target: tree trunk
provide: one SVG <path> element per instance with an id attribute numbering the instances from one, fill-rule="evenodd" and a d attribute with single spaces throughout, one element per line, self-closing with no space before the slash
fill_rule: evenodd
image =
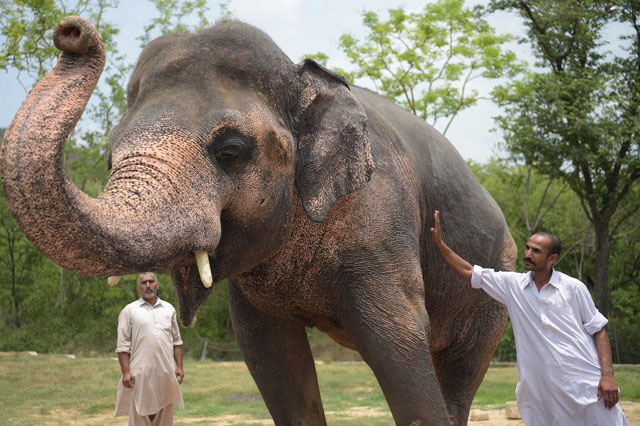
<path id="1" fill-rule="evenodd" d="M 10 254 L 11 260 L 11 294 L 14 306 L 14 323 L 17 328 L 20 328 L 21 323 L 20 316 L 20 305 L 17 292 L 16 272 L 15 270 L 16 268 L 13 251 L 12 249 Z"/>
<path id="2" fill-rule="evenodd" d="M 606 317 L 608 317 L 609 301 L 609 293 L 608 278 L 609 262 L 611 247 L 611 235 L 609 231 L 609 223 L 601 224 L 595 227 L 596 233 L 596 247 L 594 269 L 594 295 L 596 308 Z"/>

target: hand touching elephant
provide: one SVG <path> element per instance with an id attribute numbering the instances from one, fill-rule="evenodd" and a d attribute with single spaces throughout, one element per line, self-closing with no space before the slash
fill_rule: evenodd
<path id="1" fill-rule="evenodd" d="M 308 60 L 296 65 L 262 32 L 241 22 L 224 22 L 196 34 L 172 34 L 155 39 L 142 52 L 128 87 L 128 113 L 110 135 L 111 176 L 100 197 L 91 199 L 70 182 L 63 167 L 63 143 L 84 110 L 104 65 L 104 51 L 96 30 L 80 17 L 63 18 L 55 32 L 55 44 L 62 52 L 57 65 L 29 94 L 5 135 L 1 163 L 6 197 L 23 231 L 38 248 L 65 268 L 89 275 L 118 275 L 170 267 L 180 301 L 181 320 L 188 325 L 211 290 L 202 283 L 229 279 L 231 316 L 239 347 L 277 425 L 321 425 L 326 423 L 305 327 L 317 327 L 339 343 L 358 351 L 375 373 L 397 424 L 466 424 L 470 404 L 486 370 L 506 320 L 505 308 L 473 289 L 448 269 L 430 241 L 431 213 L 435 208 L 448 212 L 442 228 L 451 247 L 472 262 L 500 269 L 512 269 L 515 259 L 514 245 L 500 210 L 450 144 L 431 127 L 375 93 L 348 85 L 344 78 Z"/>

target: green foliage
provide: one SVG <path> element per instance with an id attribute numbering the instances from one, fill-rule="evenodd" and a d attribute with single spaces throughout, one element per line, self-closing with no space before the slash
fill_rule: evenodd
<path id="1" fill-rule="evenodd" d="M 33 294 L 39 273 L 44 262 L 44 258 L 26 238 L 13 219 L 8 205 L 5 199 L 3 189 L 0 185 L 0 284 L 0 321 L 11 327 L 20 328 L 25 322 L 27 317 L 26 306 L 29 296 Z"/>
<path id="2" fill-rule="evenodd" d="M 339 69 L 350 81 L 369 80 L 374 84 L 375 90 L 419 117 L 433 124 L 442 119 L 448 118 L 443 134 L 459 112 L 476 104 L 480 97 L 477 91 L 469 88 L 472 81 L 481 78 L 492 79 L 514 74 L 520 67 L 513 53 L 502 49 L 502 45 L 512 38 L 508 35 L 497 35 L 494 29 L 477 13 L 464 7 L 464 0 L 440 0 L 427 3 L 422 12 L 408 13 L 401 9 L 390 9 L 386 21 L 373 11 L 363 12 L 363 23 L 369 32 L 363 41 L 348 34 L 340 36 L 340 46 L 356 69 L 350 73 Z M 315 55 L 325 65 L 328 57 L 321 52 Z"/>
<path id="3" fill-rule="evenodd" d="M 609 333 L 612 343 L 614 362 L 627 363 L 640 363 L 640 357 L 640 230 L 637 225 L 637 214 L 634 225 L 620 238 L 616 240 L 615 248 L 610 267 L 610 278 L 612 283 L 610 324 Z"/>
<path id="4" fill-rule="evenodd" d="M 107 51 L 113 51 L 114 43 L 113 38 L 120 31 L 114 26 L 104 21 L 103 16 L 108 9 L 117 7 L 119 0 L 77 0 L 73 1 L 53 0 L 15 0 L 10 2 L 0 2 L 0 32 L 4 40 L 0 48 L 0 70 L 14 69 L 20 72 L 25 72 L 32 78 L 41 79 L 51 67 L 58 53 L 53 43 L 53 31 L 62 17 L 69 15 L 80 15 L 89 19 L 100 33 L 104 44 Z"/>
<path id="5" fill-rule="evenodd" d="M 190 31 L 190 26 L 183 21 L 188 18 L 194 13 L 197 17 L 198 21 L 196 28 L 200 28 L 208 26 L 209 22 L 206 15 L 209 10 L 206 0 L 150 0 L 155 6 L 160 16 L 151 19 L 151 23 L 144 27 L 144 33 L 140 38 L 142 48 L 150 41 L 157 36 L 169 33 L 182 33 Z M 222 14 L 221 16 L 224 20 L 230 16 L 228 9 L 228 2 L 224 2 L 221 6 Z"/>
<path id="6" fill-rule="evenodd" d="M 306 58 L 311 59 L 315 61 L 319 64 L 326 67 L 328 66 L 327 64 L 329 59 L 328 55 L 322 52 L 317 52 L 319 53 L 305 55 L 304 58 Z M 342 69 L 341 71 L 342 74 L 346 74 Z"/>
<path id="7" fill-rule="evenodd" d="M 485 164 L 470 164 L 474 173 L 483 186 L 488 190 L 500 206 L 521 254 L 525 240 L 534 231 L 548 231 L 556 233 L 563 242 L 563 251 L 557 266 L 559 270 L 583 281 L 590 290 L 594 291 L 596 246 L 595 237 L 582 209 L 579 197 L 565 186 L 559 179 L 546 177 L 528 166 L 517 165 L 507 160 L 491 159 Z M 615 362 L 630 363 L 640 362 L 640 284 L 640 228 L 637 224 L 640 214 L 636 209 L 628 221 L 616 231 L 611 255 L 609 281 L 612 293 L 609 333 Z M 511 330 L 508 326 L 494 355 L 501 361 L 515 361 L 515 346 Z M 618 214 L 628 214 L 628 210 L 636 203 L 638 192 L 637 186 Z M 524 271 L 522 263 L 518 261 L 515 268 L 520 271 Z"/>
<path id="8" fill-rule="evenodd" d="M 510 320 L 509 320 L 502 336 L 499 344 L 494 354 L 494 358 L 501 362 L 513 362 L 517 361 L 515 342 L 512 326 Z"/>
<path id="9" fill-rule="evenodd" d="M 527 166 L 515 164 L 508 160 L 491 158 L 486 164 L 471 163 L 470 165 L 477 179 L 491 194 L 500 206 L 507 220 L 511 234 L 521 248 L 531 234 L 540 231 L 546 231 L 556 233 L 564 244 L 562 257 L 558 263 L 566 266 L 561 262 L 571 255 L 584 249 L 592 249 L 592 232 L 585 223 L 586 219 L 580 205 L 579 198 L 566 187 L 560 180 L 546 177 Z M 581 270 L 574 270 L 577 275 L 581 275 Z"/>
<path id="10" fill-rule="evenodd" d="M 20 323 L 15 326 L 12 308 L 8 303 L 0 306 L 4 325 L 0 328 L 0 351 L 36 351 L 42 353 L 73 353 L 83 355 L 110 353 L 115 350 L 118 313 L 125 305 L 138 298 L 136 275 L 125 276 L 118 285 L 112 288 L 107 285 L 105 278 L 87 277 L 65 271 L 44 257 L 31 246 L 32 251 L 40 262 L 39 268 L 19 282 Z M 233 333 L 229 322 L 226 294 L 226 283 L 219 283 L 214 289 L 199 313 L 200 319 L 192 329 L 180 326 L 186 355 L 195 358 L 200 358 L 204 341 L 219 343 L 233 342 Z M 169 275 L 158 273 L 160 285 L 159 296 L 179 309 L 177 296 Z M 219 359 L 240 359 L 239 352 L 234 345 L 230 344 L 225 351 L 215 350 L 215 345 L 209 348 L 209 357 Z M 2 277 L 2 296 L 8 290 Z M 3 302 L 10 301 L 10 297 L 2 297 Z M 23 262 L 19 265 L 33 265 L 34 263 Z"/>
<path id="11" fill-rule="evenodd" d="M 520 13 L 528 32 L 525 40 L 530 44 L 537 59 L 537 69 L 527 72 L 522 79 L 496 88 L 493 94 L 505 112 L 496 120 L 504 136 L 504 146 L 516 160 L 531 166 L 544 176 L 561 179 L 577 194 L 586 218 L 591 223 L 595 240 L 594 278 L 596 306 L 606 316 L 609 309 L 608 267 L 615 233 L 637 209 L 640 198 L 629 196 L 640 180 L 640 5 L 636 0 L 619 1 L 613 10 L 602 1 L 590 0 L 575 0 L 560 2 L 545 0 L 514 1 L 510 0 L 493 0 L 489 7 Z M 610 22 L 619 22 L 627 27 L 627 35 L 623 37 L 617 55 L 607 52 L 602 35 L 604 26 Z M 632 199 L 635 206 L 621 211 L 622 205 Z"/>

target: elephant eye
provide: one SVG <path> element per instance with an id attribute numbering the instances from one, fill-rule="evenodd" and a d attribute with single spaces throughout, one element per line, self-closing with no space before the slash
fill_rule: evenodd
<path id="1" fill-rule="evenodd" d="M 229 135 L 229 134 L 219 137 L 209 146 L 208 150 L 210 155 L 216 158 L 217 161 L 224 164 L 243 159 L 246 157 L 249 150 L 249 143 L 244 136 L 234 132 L 233 134 Z"/>
<path id="2" fill-rule="evenodd" d="M 235 145 L 227 144 L 221 148 L 215 155 L 218 160 L 230 160 L 235 158 L 239 156 L 241 149 L 240 145 Z"/>

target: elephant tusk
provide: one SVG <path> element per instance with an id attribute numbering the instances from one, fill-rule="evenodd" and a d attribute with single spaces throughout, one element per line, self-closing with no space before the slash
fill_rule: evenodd
<path id="1" fill-rule="evenodd" d="M 112 287 L 118 284 L 122 277 L 123 276 L 110 276 L 109 278 L 108 276 L 107 282 L 110 287 Z"/>
<path id="2" fill-rule="evenodd" d="M 210 288 L 212 285 L 212 275 L 207 251 L 198 250 L 194 252 L 199 273 L 201 280 L 205 288 Z"/>

